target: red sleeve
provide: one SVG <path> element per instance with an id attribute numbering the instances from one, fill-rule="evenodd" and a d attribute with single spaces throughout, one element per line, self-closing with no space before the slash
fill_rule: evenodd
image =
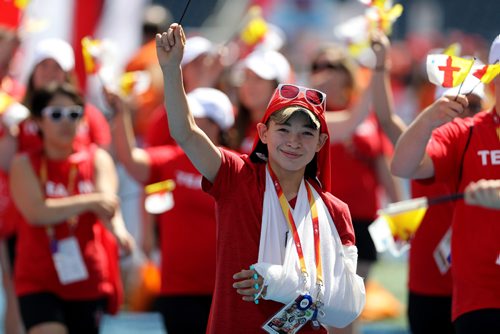
<path id="1" fill-rule="evenodd" d="M 109 125 L 106 119 L 100 110 L 94 106 L 90 104 L 85 104 L 85 118 L 88 124 L 89 130 L 89 135 L 91 142 L 96 144 L 101 147 L 105 148 L 109 148 L 111 141 L 111 135 Z"/>
<path id="2" fill-rule="evenodd" d="M 465 147 L 471 123 L 470 119 L 463 120 L 458 118 L 452 122 L 446 124 L 440 127 L 433 132 L 427 148 L 427 153 L 431 158 L 433 162 L 435 173 L 435 181 L 446 183 L 451 189 L 455 189 L 458 178 L 458 173 L 460 169 L 457 167 L 460 163 Z"/>

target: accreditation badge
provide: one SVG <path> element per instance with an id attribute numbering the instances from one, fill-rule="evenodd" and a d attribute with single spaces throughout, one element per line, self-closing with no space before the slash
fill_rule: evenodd
<path id="1" fill-rule="evenodd" d="M 268 333 L 274 334 L 291 333 L 296 333 L 309 321 L 317 316 L 317 307 L 315 303 L 313 303 L 312 297 L 308 294 L 299 295 L 299 296 L 281 309 L 269 320 L 261 327 Z"/>
<path id="2" fill-rule="evenodd" d="M 437 266 L 441 274 L 444 275 L 450 269 L 451 265 L 451 237 L 452 231 L 450 227 L 445 234 L 434 251 L 433 255 Z"/>
<path id="3" fill-rule="evenodd" d="M 52 254 L 54 264 L 60 283 L 65 285 L 85 280 L 88 278 L 88 273 L 84 262 L 81 253 L 76 237 L 70 237 L 68 238 L 57 241 L 57 246 Z"/>

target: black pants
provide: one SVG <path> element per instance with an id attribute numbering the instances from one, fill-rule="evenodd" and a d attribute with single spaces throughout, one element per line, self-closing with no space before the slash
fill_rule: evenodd
<path id="1" fill-rule="evenodd" d="M 456 332 L 458 334 L 496 334 L 500 333 L 500 309 L 482 309 L 475 311 L 467 312 L 456 319 L 454 323 Z"/>
<path id="2" fill-rule="evenodd" d="M 168 334 L 188 333 L 193 334 L 204 334 L 206 331 L 212 298 L 212 295 L 203 295 L 201 296 L 161 296 L 156 299 L 153 307 L 154 311 L 161 313 Z"/>
<path id="3" fill-rule="evenodd" d="M 103 298 L 95 300 L 70 301 L 61 299 L 53 293 L 35 293 L 19 297 L 20 312 L 24 324 L 27 331 L 37 325 L 48 322 L 56 322 L 65 325 L 71 334 L 98 334 L 100 321 L 106 309 L 107 303 L 107 299 Z"/>
<path id="4" fill-rule="evenodd" d="M 432 296 L 419 294 L 410 292 L 408 302 L 408 318 L 411 331 L 412 334 L 451 334 L 455 333 L 451 318 L 451 313 L 452 301 L 451 296 Z"/>

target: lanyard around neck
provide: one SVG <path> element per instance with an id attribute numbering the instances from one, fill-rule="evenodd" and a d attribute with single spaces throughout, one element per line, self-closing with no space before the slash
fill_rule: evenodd
<path id="1" fill-rule="evenodd" d="M 308 275 L 302 246 L 299 234 L 287 199 L 284 194 L 280 184 L 269 163 L 268 165 L 268 169 L 277 193 L 281 208 L 288 226 L 292 233 L 298 256 L 302 274 L 307 278 Z M 305 182 L 306 189 L 311 211 L 312 220 L 314 237 L 314 246 L 316 270 L 317 285 L 323 285 L 323 274 L 320 247 L 319 222 L 318 217 L 318 213 L 315 200 L 314 199 L 308 182 Z"/>

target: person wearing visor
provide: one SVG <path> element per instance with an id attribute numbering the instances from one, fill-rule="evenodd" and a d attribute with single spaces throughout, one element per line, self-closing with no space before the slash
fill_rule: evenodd
<path id="1" fill-rule="evenodd" d="M 36 90 L 41 89 L 52 83 L 68 83 L 76 86 L 76 77 L 74 71 L 75 63 L 74 52 L 72 48 L 68 43 L 61 39 L 55 38 L 49 38 L 39 41 L 36 45 L 34 51 L 34 64 L 27 83 L 26 92 L 22 103 L 29 109 L 31 108 L 33 95 Z M 84 109 L 85 111 L 77 132 L 77 142 L 83 145 L 94 143 L 107 150 L 111 142 L 111 138 L 109 126 L 102 112 L 94 106 L 85 102 Z M 18 151 L 27 151 L 42 146 L 38 134 L 38 129 L 35 122 L 30 118 L 20 124 L 20 131 L 18 137 Z"/>
<path id="2" fill-rule="evenodd" d="M 164 77 L 167 112 L 171 134 L 203 177 L 202 188 L 216 199 L 217 248 L 215 287 L 207 333 L 256 333 L 264 329 L 269 332 L 293 328 L 302 333 L 327 333 L 323 325 L 346 326 L 359 315 L 364 305 L 365 293 L 363 281 L 356 273 L 357 254 L 351 220 L 347 206 L 328 192 L 330 184 L 329 171 L 328 129 L 324 117 L 325 95 L 320 91 L 284 83 L 275 90 L 258 127 L 251 155 L 241 155 L 214 145 L 195 123 L 182 85 L 182 72 L 180 66 L 185 40 L 185 36 L 181 26 L 173 23 L 167 31 L 156 36 L 158 58 Z"/>
<path id="3" fill-rule="evenodd" d="M 13 200 L 23 217 L 17 223 L 18 228 L 14 279 L 23 323 L 28 333 L 98 333 L 99 322 L 105 312 L 116 312 L 118 307 L 119 274 L 117 243 L 127 254 L 135 244 L 124 224 L 117 195 L 118 181 L 113 160 L 106 151 L 94 145 L 85 146 L 75 145 L 77 129 L 84 115 L 83 100 L 74 87 L 68 84 L 59 85 L 54 83 L 41 90 L 36 91 L 32 100 L 32 117 L 39 127 L 42 147 L 27 153 L 20 153 L 13 158 L 10 174 L 10 183 Z"/>
<path id="4" fill-rule="evenodd" d="M 236 64 L 232 72 L 233 80 L 236 87 L 237 109 L 238 110 L 235 125 L 230 134 L 230 146 L 237 151 L 247 154 L 251 152 L 254 137 L 256 134 L 256 125 L 261 119 L 268 103 L 274 92 L 278 84 L 290 81 L 292 74 L 292 70 L 288 61 L 280 52 L 272 50 L 257 49 L 242 60 Z"/>
<path id="5" fill-rule="evenodd" d="M 119 96 L 107 93 L 109 104 L 116 112 L 113 134 L 116 156 L 135 180 L 145 185 L 152 184 L 168 180 L 173 181 L 175 185 L 172 193 L 172 206 L 157 215 L 161 256 L 161 286 L 159 295 L 154 302 L 153 309 L 162 314 L 166 330 L 170 333 L 205 333 L 209 315 L 215 281 L 215 250 L 216 241 L 215 204 L 213 198 L 200 189 L 202 177 L 179 146 L 169 145 L 159 146 L 142 149 L 137 146 L 131 123 L 130 112 Z M 212 88 L 198 88 L 187 94 L 188 103 L 196 123 L 215 145 L 224 145 L 224 134 L 234 121 L 233 107 L 228 97 L 222 91 Z"/>

